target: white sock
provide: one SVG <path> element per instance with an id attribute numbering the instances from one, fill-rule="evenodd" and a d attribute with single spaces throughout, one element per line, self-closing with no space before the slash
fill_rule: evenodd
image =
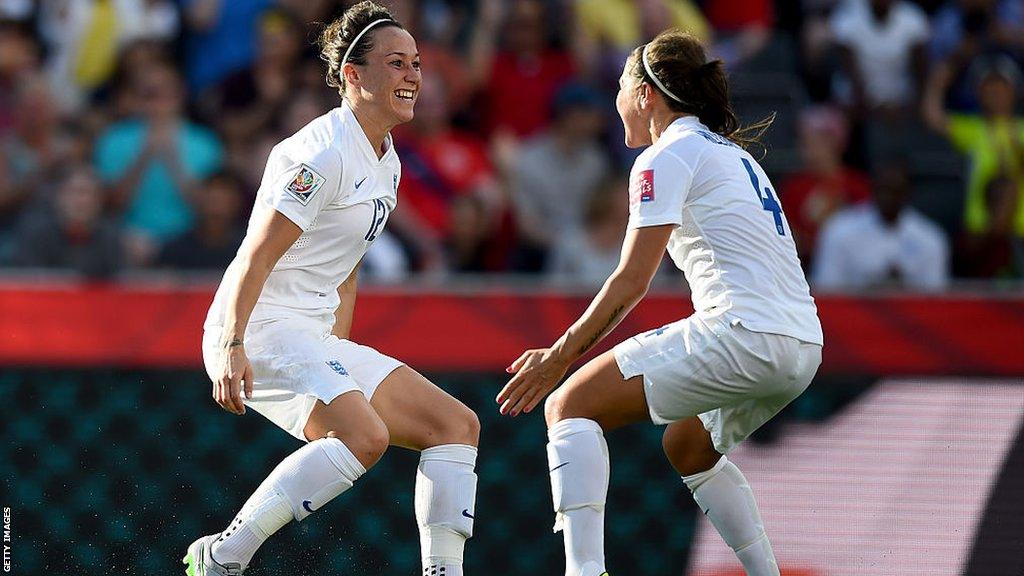
<path id="1" fill-rule="evenodd" d="M 478 452 L 476 447 L 462 444 L 446 444 L 422 450 L 417 472 L 415 492 L 415 511 L 420 535 L 423 576 L 462 576 L 465 541 L 472 536 L 476 493 L 477 477 L 474 471 Z"/>
<path id="2" fill-rule="evenodd" d="M 218 563 L 238 563 L 244 568 L 265 540 L 293 519 L 300 520 L 349 488 L 366 470 L 341 440 L 334 438 L 324 438 L 307 444 L 284 459 L 255 491 L 229 526 L 211 547 L 211 554 Z"/>
<path id="3" fill-rule="evenodd" d="M 709 470 L 682 478 L 693 494 L 694 498 L 727 544 L 732 548 L 749 576 L 778 576 L 780 572 L 756 504 L 751 488 L 740 470 L 724 456 Z"/>
<path id="4" fill-rule="evenodd" d="M 604 572 L 604 515 L 610 472 L 608 452 L 602 429 L 595 421 L 582 418 L 561 420 L 549 429 L 547 450 L 554 507 L 556 513 L 555 532 L 563 530 L 566 561 L 566 576 L 588 576 Z"/>

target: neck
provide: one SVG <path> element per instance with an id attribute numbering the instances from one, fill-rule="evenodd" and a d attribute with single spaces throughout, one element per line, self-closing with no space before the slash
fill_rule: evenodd
<path id="1" fill-rule="evenodd" d="M 652 140 L 652 144 L 656 143 L 664 131 L 676 120 L 689 115 L 684 113 L 672 111 L 666 107 L 662 108 L 659 107 L 652 112 L 649 128 Z"/>
<path id="2" fill-rule="evenodd" d="M 349 104 L 357 121 L 362 129 L 378 158 L 382 157 L 384 153 L 383 146 L 386 137 L 389 131 L 393 126 L 389 124 L 373 111 L 370 106 L 363 102 L 350 100 Z"/>

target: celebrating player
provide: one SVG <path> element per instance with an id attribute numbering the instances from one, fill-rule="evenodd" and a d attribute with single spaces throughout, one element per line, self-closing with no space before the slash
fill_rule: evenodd
<path id="1" fill-rule="evenodd" d="M 632 53 L 625 63 L 616 100 L 629 148 L 647 146 L 631 171 L 629 225 L 619 264 L 582 316 L 550 348 L 527 351 L 507 369 L 515 374 L 497 397 L 501 412 L 514 416 L 532 410 L 562 379 L 570 365 L 612 330 L 644 295 L 666 249 L 690 285 L 695 314 L 625 341 L 581 367 L 544 403 L 549 441 L 547 446 L 557 530 L 564 529 L 567 576 L 595 576 L 605 573 L 603 542 L 604 509 L 609 479 L 609 458 L 604 432 L 636 421 L 667 425 L 663 439 L 664 451 L 702 509 L 751 576 L 780 574 L 748 482 L 726 454 L 805 390 L 820 364 L 823 335 L 783 211 L 762 168 L 740 145 L 750 143 L 769 121 L 741 131 L 728 99 L 728 88 L 721 61 L 708 62 L 702 44 L 687 34 L 669 30 Z"/>
<path id="2" fill-rule="evenodd" d="M 476 485 L 475 466 L 479 428 L 476 414 L 401 362 L 349 340 L 359 261 L 381 231 L 395 206 L 401 168 L 389 131 L 396 125 L 410 121 L 422 79 L 415 39 L 382 7 L 367 0 L 350 8 L 321 34 L 322 56 L 329 64 L 328 83 L 341 93 L 343 103 L 275 146 L 270 155 L 243 245 L 226 272 L 206 321 L 202 350 L 216 401 L 229 412 L 242 415 L 249 406 L 306 444 L 283 460 L 256 490 L 224 531 L 195 540 L 184 559 L 188 576 L 239 575 L 246 568 L 260 544 L 291 520 L 301 520 L 349 488 L 382 456 L 389 444 L 421 451 L 415 489 L 415 514 L 419 526 L 424 573 L 461 576 L 464 544 L 472 532 Z M 245 449 L 244 438 L 230 444 Z"/>

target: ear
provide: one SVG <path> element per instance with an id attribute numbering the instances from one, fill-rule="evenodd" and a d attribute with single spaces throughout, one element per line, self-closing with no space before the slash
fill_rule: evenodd
<path id="1" fill-rule="evenodd" d="M 637 98 L 641 109 L 646 109 L 651 106 L 653 95 L 653 88 L 646 82 L 642 82 L 638 85 L 637 92 Z"/>
<path id="2" fill-rule="evenodd" d="M 350 62 L 348 62 L 341 67 L 341 73 L 345 81 L 346 86 L 358 84 L 360 83 L 360 77 L 359 72 L 356 66 Z"/>

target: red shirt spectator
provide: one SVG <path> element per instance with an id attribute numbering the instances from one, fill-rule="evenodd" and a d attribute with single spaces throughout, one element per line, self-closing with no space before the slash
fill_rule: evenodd
<path id="1" fill-rule="evenodd" d="M 505 46 L 491 61 L 485 92 L 487 107 L 485 126 L 488 132 L 507 131 L 518 137 L 531 136 L 550 123 L 552 103 L 556 92 L 574 73 L 574 67 L 569 53 L 549 47 L 544 4 L 535 0 L 518 0 L 511 8 L 504 32 Z"/>
<path id="2" fill-rule="evenodd" d="M 525 137 L 535 134 L 550 123 L 552 105 L 556 92 L 573 74 L 573 65 L 568 53 L 549 51 L 535 56 L 519 56 L 506 52 L 498 54 L 494 61 L 490 81 L 487 86 L 486 99 L 489 109 L 487 117 L 487 131 L 492 132 L 505 129 L 520 137 Z"/>
<path id="3" fill-rule="evenodd" d="M 772 0 L 715 0 L 704 3 L 704 13 L 716 31 L 727 34 L 739 31 L 749 27 L 755 27 L 768 28 L 772 26 L 774 18 L 774 5 Z"/>
<path id="4" fill-rule="evenodd" d="M 780 190 L 788 221 L 792 229 L 802 262 L 807 269 L 815 248 L 819 229 L 826 220 L 842 207 L 869 199 L 871 195 L 871 186 L 868 177 L 863 173 L 843 165 L 842 156 L 847 144 L 848 129 L 845 119 L 838 111 L 824 107 L 807 109 L 801 115 L 799 122 L 800 149 L 804 165 L 782 183 Z"/>

